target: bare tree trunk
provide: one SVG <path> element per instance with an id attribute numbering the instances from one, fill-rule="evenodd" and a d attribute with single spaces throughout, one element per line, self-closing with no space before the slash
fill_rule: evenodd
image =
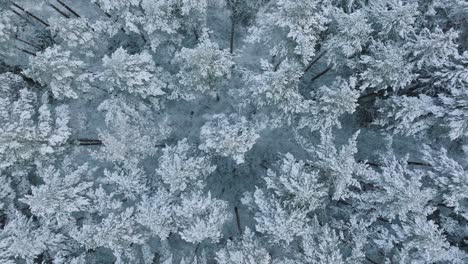
<path id="1" fill-rule="evenodd" d="M 319 55 L 305 68 L 304 73 L 305 74 L 319 59 L 326 53 L 325 51 L 323 52 Z"/>
<path id="2" fill-rule="evenodd" d="M 14 13 L 19 16 L 19 17 L 23 19 L 27 22 L 33 25 L 34 25 L 31 21 L 18 12 L 14 9 L 10 7 L 9 9 Z"/>
<path id="3" fill-rule="evenodd" d="M 236 217 L 236 221 L 238 230 L 241 235 L 242 235 L 242 231 L 241 227 L 240 218 L 238 210 L 238 207 L 236 206 L 235 205 L 234 209 Z"/>
<path id="4" fill-rule="evenodd" d="M 66 9 L 74 15 L 79 18 L 81 17 L 80 15 L 67 5 L 63 2 L 61 0 L 57 0 L 58 3 L 60 4 Z"/>
<path id="5" fill-rule="evenodd" d="M 316 80 L 325 74 L 333 68 L 331 67 L 329 67 L 327 68 L 312 78 L 311 81 L 312 82 Z"/>
<path id="6" fill-rule="evenodd" d="M 49 7 L 50 5 L 53 9 L 66 18 L 70 18 L 70 16 L 62 11 L 57 7 L 54 5 L 49 3 Z"/>
<path id="7" fill-rule="evenodd" d="M 234 46 L 235 27 L 235 21 L 234 16 L 231 16 L 231 24 L 230 41 L 230 53 L 233 54 Z"/>
<path id="8" fill-rule="evenodd" d="M 25 40 L 19 38 L 15 36 L 15 39 L 21 42 L 37 49 L 40 49 L 40 47 Z"/>
<path id="9" fill-rule="evenodd" d="M 96 6 L 98 6 L 101 11 L 104 12 L 105 15 L 109 18 L 113 17 L 112 16 L 101 8 L 100 4 L 96 2 L 94 2 Z"/>
<path id="10" fill-rule="evenodd" d="M 36 56 L 36 54 L 25 49 L 19 48 L 15 46 L 15 48 L 30 55 L 35 56 Z"/>
<path id="11" fill-rule="evenodd" d="M 432 167 L 432 165 L 428 163 L 421 162 L 415 161 L 407 161 L 407 165 L 418 166 L 428 167 Z M 364 164 L 374 167 L 383 167 L 386 165 L 377 163 L 374 162 L 370 162 L 368 161 Z M 359 160 L 357 161 L 359 162 L 363 162 L 365 161 Z"/>
<path id="12" fill-rule="evenodd" d="M 51 26 L 48 23 L 38 17 L 26 10 L 22 7 L 17 4 L 12 2 L 11 4 L 33 18 L 38 21 L 45 26 L 47 27 Z"/>
<path id="13" fill-rule="evenodd" d="M 103 145 L 103 142 L 101 140 L 97 139 L 89 139 L 83 138 L 81 139 L 77 139 L 77 145 L 82 146 L 90 146 L 90 145 L 94 146 L 98 146 Z"/>

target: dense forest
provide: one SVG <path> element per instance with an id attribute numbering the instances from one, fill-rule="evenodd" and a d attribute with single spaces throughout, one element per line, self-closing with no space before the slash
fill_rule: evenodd
<path id="1" fill-rule="evenodd" d="M 468 263 L 468 0 L 0 0 L 0 264 L 26 263 L 69 264 L 94 263 L 190 264 L 413 263 Z"/>

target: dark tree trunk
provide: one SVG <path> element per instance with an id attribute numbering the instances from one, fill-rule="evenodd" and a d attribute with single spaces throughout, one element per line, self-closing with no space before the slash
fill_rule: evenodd
<path id="1" fill-rule="evenodd" d="M 331 67 L 329 67 L 327 68 L 312 78 L 311 81 L 312 82 L 316 80 L 324 75 L 333 68 Z"/>
<path id="2" fill-rule="evenodd" d="M 230 41 L 230 53 L 233 54 L 234 46 L 235 29 L 235 20 L 233 16 L 231 16 L 231 24 Z"/>
<path id="3" fill-rule="evenodd" d="M 59 8 L 52 4 L 49 4 L 49 7 L 50 5 L 53 9 L 66 18 L 70 18 L 70 16 L 64 12 L 59 9 Z"/>
<path id="4" fill-rule="evenodd" d="M 80 15 L 67 5 L 63 2 L 61 0 L 57 0 L 58 3 L 60 4 L 66 9 L 74 15 L 79 18 L 80 18 Z"/>
<path id="5" fill-rule="evenodd" d="M 19 9 L 36 20 L 45 26 L 47 27 L 51 26 L 48 23 L 31 13 L 23 8 L 17 4 L 16 3 L 12 3 L 12 5 Z"/>
<path id="6" fill-rule="evenodd" d="M 235 205 L 234 209 L 236 217 L 237 229 L 238 227 L 239 234 L 243 235 L 242 234 L 242 230 L 241 227 L 240 218 L 238 210 L 238 207 L 236 206 Z"/>

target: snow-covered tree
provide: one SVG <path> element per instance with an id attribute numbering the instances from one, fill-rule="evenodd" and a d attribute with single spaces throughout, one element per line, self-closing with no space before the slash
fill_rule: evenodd
<path id="1" fill-rule="evenodd" d="M 314 171 L 307 167 L 304 161 L 297 161 L 291 153 L 286 153 L 278 166 L 278 171 L 269 169 L 265 178 L 268 189 L 272 189 L 275 194 L 288 200 L 291 199 L 290 204 L 292 206 L 297 206 L 312 211 L 325 205 L 325 198 L 328 193 L 324 185 L 320 181 L 320 177 L 318 171 Z"/>
<path id="2" fill-rule="evenodd" d="M 217 252 L 216 257 L 216 261 L 221 264 L 252 264 L 256 263 L 261 264 L 267 264 L 271 263 L 272 259 L 269 253 L 255 237 L 255 234 L 248 228 L 246 228 L 242 237 L 243 238 L 233 241 L 228 241 L 226 247 Z"/>
<path id="3" fill-rule="evenodd" d="M 276 111 L 280 117 L 284 117 L 289 122 L 294 114 L 305 113 L 311 104 L 303 97 L 299 91 L 299 84 L 302 73 L 300 63 L 286 59 L 278 64 L 280 65 L 273 65 L 265 60 L 261 60 L 262 72 L 258 74 L 252 73 L 246 73 L 245 80 L 249 89 L 248 98 L 255 105 L 261 109 L 263 108 L 270 112 Z"/>
<path id="4" fill-rule="evenodd" d="M 163 149 L 163 153 L 159 160 L 159 166 L 156 170 L 156 172 L 161 178 L 164 183 L 168 185 L 171 192 L 184 191 L 189 186 L 193 186 L 197 188 L 203 188 L 205 184 L 205 178 L 216 169 L 216 166 L 211 165 L 210 160 L 205 156 L 196 155 L 194 147 L 188 144 L 187 138 L 179 141 L 175 147 L 167 146 Z"/>
<path id="5" fill-rule="evenodd" d="M 323 48 L 327 54 L 327 58 L 330 63 L 338 66 L 343 64 L 347 65 L 347 60 L 358 55 L 366 48 L 370 41 L 373 30 L 369 22 L 366 14 L 362 9 L 348 14 L 340 9 L 335 9 L 332 14 L 332 18 L 334 21 L 332 30 L 337 31 L 325 43 Z"/>
<path id="6" fill-rule="evenodd" d="M 291 1 L 285 0 L 274 0 L 257 16 L 257 22 L 249 31 L 251 35 L 248 39 L 252 42 L 261 42 L 269 44 L 271 48 L 270 53 L 279 57 L 285 55 L 291 47 L 293 54 L 300 56 L 302 64 L 307 65 L 315 55 L 317 46 L 321 39 L 321 34 L 325 31 L 330 20 L 329 16 L 331 0 L 316 0 L 312 1 L 308 0 Z M 277 40 L 275 32 L 281 32 L 281 36 Z"/>
<path id="7" fill-rule="evenodd" d="M 114 195 L 122 195 L 127 198 L 131 199 L 135 199 L 141 196 L 146 194 L 149 190 L 147 177 L 144 171 L 139 168 L 139 164 L 135 164 L 134 162 L 124 162 L 124 163 L 117 165 L 111 170 L 105 169 L 103 182 L 112 186 Z"/>
<path id="8" fill-rule="evenodd" d="M 173 99 L 182 98 L 186 100 L 194 99 L 197 93 L 206 94 L 216 97 L 222 81 L 231 77 L 231 71 L 234 64 L 232 57 L 227 50 L 220 49 L 217 43 L 210 40 L 208 32 L 204 31 L 197 46 L 192 49 L 183 47 L 176 55 L 175 60 L 181 67 L 177 75 L 178 83 L 169 97 Z"/>
<path id="9" fill-rule="evenodd" d="M 80 229 L 72 230 L 71 235 L 88 250 L 91 249 L 96 249 L 100 247 L 106 248 L 112 251 L 117 262 L 115 263 L 125 263 L 132 260 L 132 245 L 143 245 L 146 239 L 147 235 L 139 230 L 135 217 L 134 208 L 128 208 L 119 212 L 111 213 L 101 221 L 97 223 L 90 222 L 84 224 Z"/>
<path id="10" fill-rule="evenodd" d="M 230 215 L 227 211 L 227 202 L 211 197 L 212 194 L 204 195 L 200 192 L 195 192 L 187 195 L 183 195 L 180 205 L 175 207 L 175 220 L 180 229 L 178 233 L 186 242 L 197 243 L 207 240 L 217 242 L 221 237 L 221 233 L 223 225 L 230 217 Z"/>
<path id="11" fill-rule="evenodd" d="M 420 14 L 418 8 L 418 1 L 392 0 L 377 0 L 369 4 L 368 12 L 374 24 L 375 29 L 380 33 L 377 34 L 387 37 L 395 38 L 398 37 L 404 39 L 408 38 L 414 32 L 414 28 L 417 16 Z"/>
<path id="12" fill-rule="evenodd" d="M 46 155 L 60 150 L 69 139 L 72 134 L 68 125 L 69 121 L 69 112 L 68 107 L 64 105 L 51 109 L 50 105 L 47 101 L 47 94 L 42 95 L 42 100 L 38 100 L 38 94 L 27 88 L 26 84 L 19 76 L 7 73 L 1 76 L 2 82 L 2 88 L 0 96 L 0 119 L 2 123 L 0 130 L 0 152 L 1 160 L 0 167 L 7 167 L 22 161 L 32 160 L 37 154 Z"/>
<path id="13" fill-rule="evenodd" d="M 425 263 L 435 261 L 439 262 L 460 263 L 464 263 L 467 259 L 467 254 L 452 246 L 447 241 L 441 229 L 432 221 L 419 216 L 406 222 L 403 222 L 402 225 L 391 225 L 398 243 L 392 250 L 394 250 L 396 254 L 392 257 L 392 261 L 401 262 Z"/>
<path id="14" fill-rule="evenodd" d="M 248 193 L 244 195 L 242 202 L 252 209 L 255 213 L 254 218 L 256 222 L 255 228 L 259 232 L 269 235 L 274 242 L 279 243 L 283 242 L 287 244 L 291 243 L 297 236 L 301 236 L 304 232 L 308 221 L 307 214 L 307 210 L 298 208 L 290 208 L 286 203 L 282 203 L 273 196 L 268 196 L 260 189 L 256 189 L 254 193 Z"/>
<path id="15" fill-rule="evenodd" d="M 426 145 L 423 150 L 423 153 L 426 161 L 432 165 L 432 170 L 429 174 L 432 179 L 434 180 L 439 188 L 445 192 L 442 194 L 443 202 L 449 207 L 453 207 L 455 212 L 460 212 L 468 220 L 468 206 L 466 206 L 464 201 L 468 198 L 468 194 L 466 192 L 467 179 L 468 175 L 464 168 L 457 162 L 453 159 L 448 157 L 447 151 L 443 148 L 438 151 L 433 151 Z"/>
<path id="16" fill-rule="evenodd" d="M 97 81 L 100 87 L 103 87 L 111 93 L 115 90 L 119 90 L 140 96 L 143 98 L 160 96 L 165 94 L 164 90 L 168 85 L 166 82 L 167 76 L 161 67 L 156 67 L 155 63 L 151 55 L 145 51 L 139 54 L 131 55 L 127 53 L 127 51 L 120 47 L 110 56 L 105 56 L 103 59 L 103 70 L 95 76 L 90 77 L 92 82 Z"/>
<path id="17" fill-rule="evenodd" d="M 76 57 L 74 57 L 70 51 L 56 45 L 48 48 L 44 51 L 38 54 L 32 58 L 28 68 L 23 73 L 42 85 L 50 87 L 53 96 L 59 99 L 68 98 L 72 98 L 77 99 L 79 96 L 79 92 L 86 92 L 87 86 L 79 84 L 83 80 L 83 74 L 86 69 L 86 63 Z"/>
<path id="18" fill-rule="evenodd" d="M 150 197 L 143 197 L 142 201 L 138 204 L 137 211 L 136 221 L 150 230 L 153 235 L 157 236 L 162 239 L 166 239 L 171 232 L 176 232 L 177 228 L 175 224 L 174 213 L 174 209 L 172 205 L 177 199 L 170 193 L 162 188 L 157 191 Z"/>
<path id="19" fill-rule="evenodd" d="M 340 244 L 342 244 L 343 234 L 334 230 L 327 224 L 323 226 L 319 226 L 317 219 L 314 219 L 310 227 L 308 227 L 308 232 L 303 237 L 302 245 L 304 249 L 304 257 L 307 263 L 346 263 L 345 259 L 342 255 L 340 251 Z"/>
<path id="20" fill-rule="evenodd" d="M 315 156 L 312 161 L 312 165 L 320 169 L 321 173 L 326 177 L 328 182 L 332 188 L 331 193 L 332 200 L 343 200 L 354 196 L 356 194 L 352 191 L 361 189 L 361 185 L 360 181 L 369 177 L 372 173 L 364 162 L 360 162 L 355 159 L 355 155 L 357 152 L 357 138 L 360 132 L 356 132 L 348 141 L 349 142 L 338 149 L 337 148 L 334 142 L 332 128 L 322 127 L 320 131 L 320 137 L 321 143 L 317 146 L 308 146 L 304 145 L 308 152 Z"/>
<path id="21" fill-rule="evenodd" d="M 7 209 L 7 208 L 12 202 L 15 197 L 15 192 L 12 188 L 11 181 L 11 179 L 4 174 L 0 172 L 0 212 L 1 212 Z"/>
<path id="22" fill-rule="evenodd" d="M 86 192 L 92 187 L 93 183 L 85 180 L 91 178 L 88 174 L 90 171 L 89 166 L 85 164 L 79 167 L 75 170 L 68 169 L 62 172 L 51 166 L 40 166 L 38 170 L 39 176 L 44 183 L 40 185 L 31 187 L 32 194 L 26 196 L 20 200 L 28 205 L 32 213 L 36 216 L 45 218 L 49 221 L 54 222 L 59 226 L 65 225 L 72 220 L 72 213 L 85 211 L 91 202 Z M 69 161 L 63 167 L 70 166 Z"/>
<path id="23" fill-rule="evenodd" d="M 140 103 L 127 102 L 123 97 L 119 97 L 103 101 L 97 110 L 105 111 L 105 117 L 106 129 L 101 130 L 99 136 L 106 148 L 98 155 L 103 158 L 113 161 L 125 161 L 132 160 L 136 162 L 143 157 L 154 155 L 157 150 L 157 145 L 169 135 L 170 131 L 169 127 L 163 122 L 154 123 L 150 120 L 144 118 L 145 113 L 149 115 L 150 111 L 149 107 Z"/>
<path id="24" fill-rule="evenodd" d="M 390 87 L 394 92 L 403 89 L 411 83 L 418 75 L 413 72 L 414 64 L 406 60 L 407 50 L 403 47 L 391 42 L 382 42 L 374 41 L 369 48 L 372 55 L 365 55 L 361 56 L 360 63 L 365 70 L 360 75 L 364 87 L 368 87 L 375 90 L 385 90 Z"/>
<path id="25" fill-rule="evenodd" d="M 32 218 L 28 218 L 19 211 L 14 210 L 8 214 L 8 222 L 0 232 L 0 260 L 4 263 L 16 263 L 17 260 L 22 260 L 32 264 L 39 255 L 49 249 L 59 248 L 65 238 L 63 235 L 54 233 L 46 225 L 40 226 L 34 222 Z"/>
<path id="26" fill-rule="evenodd" d="M 17 26 L 13 23 L 13 17 L 14 13 L 9 10 L 6 10 L 2 8 L 0 11 L 0 46 L 2 49 L 0 52 L 0 54 L 5 55 L 3 56 L 11 55 L 12 51 L 11 50 L 12 45 L 14 41 L 14 37 L 13 37 L 17 30 Z"/>
<path id="27" fill-rule="evenodd" d="M 237 164 L 245 163 L 244 157 L 245 153 L 251 149 L 259 137 L 257 130 L 245 117 L 234 114 L 227 116 L 223 114 L 211 116 L 211 120 L 204 124 L 201 129 L 200 136 L 203 143 L 198 147 L 202 150 L 208 152 L 212 151 L 217 154 L 227 157 L 232 157 Z"/>
<path id="28" fill-rule="evenodd" d="M 118 33 L 119 28 L 112 22 L 100 20 L 93 22 L 86 18 L 74 18 L 54 17 L 49 20 L 51 30 L 56 34 L 55 38 L 59 41 L 60 45 L 68 47 L 66 49 L 88 57 L 93 57 L 102 55 L 102 50 L 109 45 L 110 39 Z"/>
<path id="29" fill-rule="evenodd" d="M 416 61 L 416 66 L 420 69 L 423 67 L 439 67 L 447 62 L 446 61 L 454 57 L 458 56 L 458 45 L 456 40 L 459 36 L 459 33 L 453 29 L 445 32 L 440 28 L 438 27 L 431 31 L 427 28 L 422 29 L 420 33 L 416 35 L 414 40 L 407 44 L 406 48 L 411 51 L 410 55 L 413 61 Z"/>
<path id="30" fill-rule="evenodd" d="M 178 45 L 183 37 L 184 29 L 189 32 L 200 31 L 206 24 L 207 0 L 196 1 L 180 0 L 157 1 L 149 0 L 111 1 L 107 0 L 94 0 L 92 1 L 98 3 L 99 7 L 124 27 L 126 31 L 143 35 L 145 41 L 149 41 L 151 47 L 154 51 L 161 45 L 167 42 Z"/>
<path id="31" fill-rule="evenodd" d="M 380 103 L 383 105 L 379 111 L 383 113 L 381 117 L 375 121 L 376 124 L 384 126 L 388 129 L 392 130 L 396 133 L 407 135 L 414 135 L 421 132 L 424 132 L 433 126 L 441 113 L 442 109 L 435 104 L 435 99 L 426 95 L 419 95 L 418 97 L 396 96 L 390 98 L 389 100 L 383 101 Z"/>
<path id="32" fill-rule="evenodd" d="M 361 209 L 369 216 L 381 217 L 390 221 L 398 217 L 399 219 L 404 220 L 414 215 L 429 215 L 435 208 L 429 204 L 434 198 L 435 193 L 432 189 L 423 187 L 423 182 L 425 174 L 421 171 L 410 170 L 407 165 L 408 157 L 402 160 L 396 160 L 394 157 L 385 161 L 384 166 L 381 173 L 374 174 L 370 181 L 376 189 L 375 191 L 370 191 L 363 194 L 360 197 L 364 202 Z"/>
<path id="33" fill-rule="evenodd" d="M 363 263 L 468 263 L 467 248 L 468 229 L 467 154 L 468 118 L 468 3 L 464 0 L 83 0 L 8 0 L 0 1 L 0 263 L 50 263 L 59 264 L 104 263 L 259 264 Z"/>
<path id="34" fill-rule="evenodd" d="M 453 140 L 462 137 L 468 136 L 468 124 L 465 117 L 468 110 L 467 105 L 468 95 L 466 91 L 458 89 L 449 94 L 440 94 L 435 98 L 427 95 L 421 94 L 417 97 L 399 96 L 394 96 L 387 100 L 380 102 L 382 115 L 375 123 L 379 125 L 384 126 L 395 133 L 407 135 L 414 135 L 429 132 L 431 128 L 438 126 L 447 130 L 449 138 Z"/>
<path id="35" fill-rule="evenodd" d="M 298 127 L 301 128 L 307 127 L 313 131 L 318 130 L 323 127 L 331 127 L 335 126 L 341 128 L 340 118 L 345 114 L 352 114 L 357 107 L 357 103 L 359 96 L 360 90 L 356 88 L 356 78 L 351 78 L 347 81 L 343 79 L 339 78 L 331 84 L 331 87 L 323 86 L 311 93 L 312 98 L 308 112 L 299 120 Z"/>

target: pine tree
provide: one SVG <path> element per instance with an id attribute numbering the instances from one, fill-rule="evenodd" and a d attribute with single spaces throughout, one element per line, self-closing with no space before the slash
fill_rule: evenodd
<path id="1" fill-rule="evenodd" d="M 306 0 L 297 1 L 277 0 L 270 3 L 260 15 L 255 26 L 249 30 L 251 35 L 249 38 L 251 42 L 265 42 L 271 45 L 273 54 L 279 57 L 288 52 L 288 45 L 292 45 L 293 53 L 300 56 L 302 64 L 307 65 L 316 54 L 316 47 L 321 38 L 321 33 L 325 31 L 329 22 L 330 4 L 331 1 L 325 0 L 304 1 Z M 283 34 L 280 39 L 272 38 L 278 30 Z"/>
<path id="2" fill-rule="evenodd" d="M 103 59 L 103 71 L 91 77 L 91 81 L 97 81 L 100 87 L 105 87 L 110 93 L 117 89 L 119 90 L 140 96 L 143 98 L 150 97 L 157 97 L 165 94 L 164 90 L 167 86 L 166 81 L 167 77 L 162 68 L 156 66 L 150 54 L 144 51 L 140 54 L 131 55 L 127 53 L 127 51 L 120 47 L 109 57 L 105 56 Z"/>
<path id="3" fill-rule="evenodd" d="M 59 46 L 54 46 L 48 48 L 31 59 L 28 69 L 24 71 L 24 74 L 44 86 L 49 86 L 53 96 L 59 99 L 70 98 L 77 99 L 79 96 L 79 92 L 86 92 L 86 90 L 78 91 L 81 89 L 87 87 L 79 85 L 83 73 L 84 73 L 87 66 L 83 61 L 78 58 L 73 56 L 70 51 L 66 50 Z"/>
<path id="4" fill-rule="evenodd" d="M 291 201 L 287 202 L 292 206 L 295 206 L 312 211 L 323 206 L 325 198 L 328 193 L 324 185 L 320 181 L 320 177 L 318 171 L 314 171 L 307 168 L 305 162 L 296 160 L 292 154 L 286 153 L 278 166 L 278 172 L 270 169 L 267 171 L 267 175 L 264 179 L 266 182 L 267 188 L 272 190 L 278 196 Z"/>
<path id="5" fill-rule="evenodd" d="M 211 165 L 210 160 L 205 156 L 197 156 L 193 146 L 189 145 L 187 139 L 184 139 L 179 141 L 175 147 L 167 146 L 163 149 L 163 153 L 159 160 L 159 166 L 156 172 L 161 178 L 164 183 L 168 185 L 171 192 L 183 191 L 190 186 L 197 188 L 203 188 L 205 184 L 204 179 L 216 169 L 216 166 Z"/>
<path id="6" fill-rule="evenodd" d="M 231 71 L 234 64 L 232 57 L 227 50 L 221 50 L 216 43 L 210 40 L 208 31 L 204 30 L 198 45 L 192 49 L 182 48 L 176 55 L 175 60 L 181 67 L 177 75 L 178 80 L 178 84 L 170 96 L 173 99 L 181 98 L 187 100 L 194 99 L 196 94 L 200 93 L 214 96 L 218 95 L 219 86 L 222 81 L 231 77 Z"/>
<path id="7" fill-rule="evenodd" d="M 467 46 L 468 4 L 462 0 L 221 0 L 128 0 L 50 1 L 20 0 L 0 2 L 0 263 L 168 263 L 269 263 L 273 264 L 324 263 L 467 263 L 468 209 L 466 162 L 468 58 Z"/>
<path id="8" fill-rule="evenodd" d="M 310 128 L 311 131 L 319 130 L 323 127 L 334 127 L 341 128 L 340 118 L 344 115 L 354 113 L 358 105 L 357 103 L 360 91 L 357 89 L 356 84 L 357 80 L 352 77 L 347 81 L 343 79 L 339 78 L 333 82 L 331 86 L 323 86 L 311 93 L 312 98 L 308 112 L 299 121 L 298 128 Z"/>
<path id="9" fill-rule="evenodd" d="M 428 215 L 432 213 L 435 208 L 431 206 L 431 202 L 434 198 L 435 193 L 432 189 L 423 187 L 424 178 L 425 174 L 421 171 L 410 170 L 407 165 L 408 161 L 408 157 L 402 160 L 396 160 L 394 156 L 390 159 L 385 160 L 381 173 L 374 174 L 370 181 L 373 186 L 376 190 L 363 193 L 360 198 L 363 202 L 360 206 L 362 211 L 366 212 L 367 216 L 380 217 L 389 221 L 393 221 L 397 218 L 401 220 L 405 220 L 415 215 Z"/>
<path id="10" fill-rule="evenodd" d="M 28 205 L 31 211 L 35 216 L 43 218 L 59 226 L 65 225 L 73 221 L 72 214 L 76 212 L 82 212 L 86 211 L 91 202 L 86 192 L 92 187 L 93 183 L 89 181 L 83 181 L 83 178 L 92 178 L 86 175 L 90 172 L 89 166 L 85 164 L 72 171 L 70 168 L 62 172 L 51 166 L 46 166 L 40 165 L 38 170 L 39 176 L 42 180 L 43 184 L 31 187 L 32 191 L 32 195 L 27 195 L 20 200 Z M 64 168 L 71 165 L 69 160 L 64 164 Z"/>
<path id="11" fill-rule="evenodd" d="M 78 55 L 93 58 L 91 57 L 101 56 L 105 47 L 109 46 L 109 40 L 117 34 L 119 29 L 114 23 L 108 21 L 98 20 L 96 22 L 92 22 L 88 19 L 83 17 L 75 18 L 54 17 L 49 20 L 51 30 L 56 34 L 55 37 L 60 44 Z"/>
<path id="12" fill-rule="evenodd" d="M 68 125 L 69 121 L 69 111 L 66 105 L 58 106 L 53 110 L 47 100 L 47 93 L 42 95 L 42 100 L 38 100 L 38 94 L 25 87 L 26 85 L 19 76 L 11 74 L 3 74 L 1 77 L 5 84 L 2 88 L 0 96 L 1 105 L 0 108 L 0 119 L 3 125 L 0 129 L 1 140 L 0 141 L 0 155 L 2 159 L 0 166 L 4 168 L 12 165 L 33 159 L 35 154 L 40 154 L 45 155 L 60 151 L 70 138 L 71 132 Z"/>
<path id="13" fill-rule="evenodd" d="M 154 155 L 157 150 L 157 145 L 168 136 L 170 130 L 165 121 L 159 122 L 155 120 L 145 119 L 144 116 L 149 114 L 151 108 L 141 103 L 126 100 L 125 97 L 118 97 L 103 101 L 98 108 L 98 110 L 105 112 L 105 120 L 106 128 L 99 131 L 99 137 L 102 141 L 105 148 L 98 153 L 99 157 L 112 161 L 132 162 L 137 163 L 143 157 Z"/>
<path id="14" fill-rule="evenodd" d="M 304 232 L 308 221 L 307 216 L 307 210 L 296 208 L 290 208 L 272 195 L 268 196 L 260 189 L 256 189 L 254 193 L 248 193 L 244 195 L 242 202 L 252 209 L 255 213 L 254 218 L 256 223 L 255 227 L 258 232 L 263 233 L 270 236 L 275 243 L 282 243 L 290 244 L 297 236 L 301 236 Z"/>
<path id="15" fill-rule="evenodd" d="M 467 198 L 466 187 L 466 179 L 468 175 L 463 167 L 453 159 L 448 157 L 447 151 L 443 148 L 437 151 L 432 150 L 427 144 L 423 149 L 424 159 L 432 165 L 432 171 L 428 174 L 435 182 L 439 189 L 443 190 L 442 199 L 446 206 L 453 207 L 455 212 L 460 213 L 466 218 L 468 219 L 468 207 L 462 202 Z"/>
<path id="16" fill-rule="evenodd" d="M 230 215 L 227 211 L 227 203 L 224 201 L 212 198 L 210 193 L 204 195 L 200 192 L 195 192 L 185 195 L 183 195 L 180 204 L 174 208 L 175 212 L 175 220 L 177 225 L 180 228 L 178 233 L 185 241 L 193 243 L 198 243 L 208 239 L 211 241 L 216 242 L 221 238 L 221 231 L 224 223 L 229 219 Z"/>
<path id="17" fill-rule="evenodd" d="M 320 131 L 320 137 L 321 141 L 318 146 L 304 146 L 307 148 L 308 152 L 314 155 L 314 160 L 312 160 L 312 165 L 320 170 L 327 179 L 328 184 L 331 186 L 331 194 L 332 200 L 342 200 L 353 197 L 357 194 L 353 191 L 361 189 L 361 181 L 367 179 L 372 172 L 365 163 L 357 161 L 354 156 L 357 152 L 357 138 L 360 132 L 356 132 L 346 145 L 344 145 L 339 149 L 337 149 L 333 141 L 332 128 L 322 127 Z"/>
<path id="18" fill-rule="evenodd" d="M 261 243 L 254 236 L 256 235 L 248 228 L 246 228 L 243 235 L 240 239 L 233 241 L 228 241 L 226 247 L 217 252 L 216 257 L 216 261 L 221 264 L 252 264 L 256 263 L 263 264 L 267 264 L 271 263 L 272 259 L 270 255 L 266 249 L 262 247 Z"/>
<path id="19" fill-rule="evenodd" d="M 218 115 L 213 115 L 210 120 L 202 126 L 200 134 L 203 143 L 199 146 L 200 149 L 208 152 L 212 151 L 222 156 L 228 157 L 232 157 L 237 164 L 245 163 L 244 157 L 245 153 L 251 149 L 259 136 L 256 131 L 257 129 L 250 124 L 245 117 L 234 114 L 227 116 L 223 114 Z"/>
<path id="20" fill-rule="evenodd" d="M 154 193 L 151 197 L 143 197 L 142 201 L 139 203 L 137 211 L 136 221 L 150 230 L 153 235 L 157 236 L 163 240 L 167 238 L 172 232 L 176 232 L 177 228 L 175 224 L 174 213 L 174 209 L 172 205 L 177 199 L 170 193 L 162 188 Z"/>
<path id="21" fill-rule="evenodd" d="M 25 263 L 33 263 L 37 256 L 49 249 L 58 248 L 63 242 L 65 238 L 63 235 L 54 233 L 46 225 L 39 226 L 34 222 L 32 218 L 28 218 L 18 211 L 14 210 L 8 214 L 8 221 L 4 228 L 0 232 L 0 260 L 5 263 L 16 263 L 16 260 L 22 260 L 27 262 Z"/>
<path id="22" fill-rule="evenodd" d="M 329 39 L 325 41 L 323 49 L 327 52 L 326 56 L 330 64 L 339 66 L 342 65 L 348 65 L 347 61 L 352 58 L 362 53 L 364 49 L 366 49 L 371 39 L 371 34 L 373 31 L 371 23 L 369 23 L 367 15 L 362 9 L 356 11 L 348 14 L 340 9 L 335 9 L 332 16 L 334 28 L 333 29 L 336 33 L 332 35 Z M 354 63 L 349 63 L 351 67 L 355 67 Z"/>
<path id="23" fill-rule="evenodd" d="M 286 59 L 278 64 L 274 65 L 264 60 L 261 60 L 262 72 L 258 74 L 248 72 L 245 76 L 245 80 L 250 90 L 248 95 L 253 104 L 261 110 L 275 113 L 282 120 L 291 121 L 293 115 L 306 112 L 310 106 L 310 102 L 305 99 L 299 92 L 299 83 L 302 75 L 301 71 L 301 67 L 299 63 Z"/>

